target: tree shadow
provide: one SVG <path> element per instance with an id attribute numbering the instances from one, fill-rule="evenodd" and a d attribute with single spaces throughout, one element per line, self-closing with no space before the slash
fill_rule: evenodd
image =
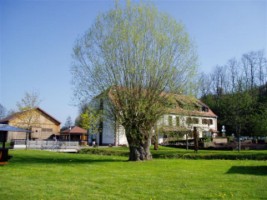
<path id="1" fill-rule="evenodd" d="M 267 166 L 233 166 L 228 170 L 227 174 L 245 174 L 254 175 L 263 176 L 267 176 Z"/>

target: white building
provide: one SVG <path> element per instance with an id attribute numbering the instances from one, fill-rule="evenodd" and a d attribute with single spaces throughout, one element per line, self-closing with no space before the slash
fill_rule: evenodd
<path id="1" fill-rule="evenodd" d="M 168 112 L 160 118 L 155 126 L 154 132 L 158 134 L 158 140 L 159 144 L 163 143 L 166 138 L 168 137 L 168 133 L 180 134 L 181 138 L 179 139 L 186 139 L 186 134 L 187 132 L 190 139 L 190 132 L 192 132 L 193 128 L 196 127 L 200 138 L 205 136 L 210 136 L 212 134 L 217 132 L 217 117 L 210 108 L 199 100 L 190 96 L 181 95 L 175 94 L 171 94 L 175 100 L 173 103 L 166 105 Z M 99 129 L 99 134 L 97 135 L 96 142 L 100 145 L 113 145 L 115 146 L 126 145 L 128 144 L 125 132 L 124 127 L 116 122 L 115 117 L 111 116 L 108 117 L 104 115 L 103 120 L 100 124 Z M 110 98 L 108 97 L 102 98 L 96 97 L 93 101 L 94 107 L 104 110 L 104 111 L 109 109 L 109 102 Z"/>

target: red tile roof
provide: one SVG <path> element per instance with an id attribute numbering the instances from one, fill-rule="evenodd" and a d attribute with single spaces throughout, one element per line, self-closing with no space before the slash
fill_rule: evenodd
<path id="1" fill-rule="evenodd" d="M 61 134 L 86 134 L 87 132 L 88 131 L 80 127 L 76 126 L 73 127 L 72 126 L 70 131 L 70 129 L 67 129 L 61 132 Z"/>

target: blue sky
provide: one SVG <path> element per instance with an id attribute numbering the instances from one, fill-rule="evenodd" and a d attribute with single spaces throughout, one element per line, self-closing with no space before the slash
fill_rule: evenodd
<path id="1" fill-rule="evenodd" d="M 72 50 L 75 40 L 80 36 L 90 27 L 97 15 L 110 9 L 113 5 L 113 1 L 108 0 L 6 0 L 0 0 L 0 103 L 8 109 L 16 109 L 16 103 L 23 97 L 24 93 L 33 91 L 38 92 L 42 101 L 40 107 L 64 124 L 69 115 L 74 120 L 77 115 L 78 108 L 73 106 L 70 69 L 72 61 Z M 155 0 L 154 3 L 160 11 L 167 13 L 184 24 L 196 46 L 199 58 L 199 71 L 211 72 L 216 65 L 223 65 L 230 59 L 234 57 L 238 59 L 245 53 L 264 49 L 266 54 L 267 48 L 267 0 L 223 0 L 219 1 L 203 0 Z"/>

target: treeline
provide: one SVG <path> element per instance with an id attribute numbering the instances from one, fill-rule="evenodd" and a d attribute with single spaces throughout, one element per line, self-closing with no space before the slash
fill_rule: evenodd
<path id="1" fill-rule="evenodd" d="M 234 59 L 229 60 L 228 63 L 222 66 L 217 66 L 211 74 L 202 74 L 200 78 L 200 93 L 202 101 L 208 105 L 218 116 L 218 127 L 220 131 L 223 124 L 226 126 L 226 130 L 228 135 L 232 134 L 246 136 L 267 136 L 267 60 L 263 50 L 259 51 L 255 51 L 244 54 L 240 60 Z"/>

